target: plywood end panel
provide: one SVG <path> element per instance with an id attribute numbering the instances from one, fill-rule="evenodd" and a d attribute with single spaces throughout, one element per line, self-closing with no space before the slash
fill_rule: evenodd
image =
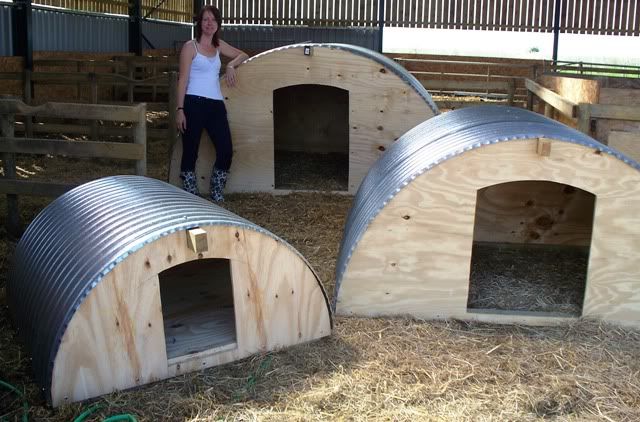
<path id="1" fill-rule="evenodd" d="M 420 176 L 399 192 L 374 219 L 357 245 L 342 279 L 337 299 L 337 313 L 343 315 L 381 316 L 386 315 L 408 315 L 429 319 L 452 318 L 510 323 L 553 323 L 553 316 L 549 319 L 497 313 L 488 317 L 467 310 L 470 263 L 477 190 L 514 181 L 548 181 L 581 189 L 596 196 L 592 238 L 583 311 L 583 317 L 640 326 L 640 278 L 640 269 L 636 264 L 640 247 L 640 215 L 636 211 L 640 205 L 640 172 L 615 157 L 575 144 L 552 140 L 552 156 L 543 158 L 537 154 L 537 139 L 523 141 L 497 143 L 466 152 L 441 164 Z"/>
<path id="2" fill-rule="evenodd" d="M 613 148 L 621 152 L 631 158 L 639 162 L 640 162 L 640 132 L 633 132 L 611 131 L 608 138 L 608 145 Z"/>
<path id="3" fill-rule="evenodd" d="M 371 165 L 378 159 L 387 147 L 406 132 L 434 115 L 427 102 L 410 86 L 397 75 L 374 60 L 344 50 L 327 48 L 314 48 L 313 56 L 303 56 L 302 47 L 279 50 L 257 57 L 237 68 L 238 84 L 232 88 L 222 85 L 233 141 L 234 156 L 227 186 L 228 192 L 247 191 L 274 192 L 274 156 L 273 93 L 276 89 L 296 85 L 319 85 L 335 87 L 348 91 L 349 149 L 349 170 L 348 193 L 354 193 Z M 209 178 L 215 157 L 211 142 L 203 135 L 196 169 L 200 194 L 208 195 Z M 179 141 L 172 155 L 170 173 L 170 183 L 180 186 L 178 167 L 182 151 Z"/>
<path id="4" fill-rule="evenodd" d="M 196 252 L 187 247 L 185 231 L 179 231 L 157 240 L 132 254 L 119 264 L 94 288 L 73 317 L 65 333 L 55 360 L 51 392 L 54 406 L 140 385 L 184 373 L 236 360 L 257 352 L 272 350 L 318 339 L 331 334 L 331 318 L 325 294 L 320 282 L 305 261 L 283 242 L 265 234 L 232 226 L 200 226 L 206 233 L 209 250 Z M 168 269 L 196 259 L 222 258 L 230 261 L 235 317 L 236 340 L 234 344 L 167 359 L 158 274 Z"/>

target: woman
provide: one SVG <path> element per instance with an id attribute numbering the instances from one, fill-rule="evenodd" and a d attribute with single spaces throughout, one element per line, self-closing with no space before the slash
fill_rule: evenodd
<path id="1" fill-rule="evenodd" d="M 178 102 L 176 122 L 183 138 L 183 151 L 180 176 L 185 190 L 193 194 L 198 194 L 195 168 L 202 129 L 206 129 L 216 149 L 216 158 L 211 177 L 211 200 L 218 202 L 224 201 L 223 192 L 232 158 L 232 144 L 226 109 L 220 87 L 220 82 L 221 54 L 231 59 L 226 68 L 226 84 L 232 88 L 236 83 L 236 74 L 235 67 L 249 57 L 245 53 L 231 46 L 219 38 L 219 31 L 222 26 L 221 12 L 215 7 L 209 5 L 202 8 L 196 19 L 195 26 L 195 39 L 187 42 L 183 45 L 180 56 L 178 90 L 177 97 Z"/>

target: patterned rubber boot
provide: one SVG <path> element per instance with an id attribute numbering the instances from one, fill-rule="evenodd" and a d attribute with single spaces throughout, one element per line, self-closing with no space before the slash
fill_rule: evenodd
<path id="1" fill-rule="evenodd" d="M 227 177 L 228 173 L 226 171 L 217 169 L 214 167 L 212 172 L 210 181 L 211 193 L 211 197 L 212 201 L 217 202 L 224 202 L 223 190 L 226 185 Z"/>
<path id="2" fill-rule="evenodd" d="M 183 189 L 188 192 L 194 195 L 198 195 L 198 191 L 196 177 L 195 172 L 191 171 L 181 172 L 180 177 L 183 183 Z"/>

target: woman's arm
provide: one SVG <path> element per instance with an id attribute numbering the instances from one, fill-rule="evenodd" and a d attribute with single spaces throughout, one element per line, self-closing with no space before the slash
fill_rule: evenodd
<path id="1" fill-rule="evenodd" d="M 184 98 L 186 94 L 187 86 L 189 78 L 191 64 L 194 57 L 195 49 L 192 41 L 188 41 L 182 47 L 179 60 L 179 73 L 177 89 L 177 101 L 176 122 L 178 129 L 183 133 L 186 128 L 186 124 L 187 124 L 183 109 L 184 105 Z"/>
<path id="2" fill-rule="evenodd" d="M 232 59 L 227 65 L 225 74 L 227 83 L 231 87 L 235 86 L 236 82 L 236 72 L 235 68 L 241 63 L 249 57 L 246 53 L 230 45 L 223 40 L 219 40 L 219 50 L 221 54 Z"/>

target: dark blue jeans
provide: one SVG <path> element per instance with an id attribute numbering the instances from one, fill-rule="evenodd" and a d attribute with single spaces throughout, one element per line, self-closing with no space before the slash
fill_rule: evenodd
<path id="1" fill-rule="evenodd" d="M 214 144 L 216 151 L 215 168 L 228 171 L 231 165 L 232 155 L 232 143 L 225 104 L 222 100 L 213 100 L 208 98 L 190 95 L 185 95 L 184 104 L 184 112 L 186 120 L 186 129 L 182 136 L 183 144 L 183 151 L 181 163 L 181 172 L 194 171 L 197 158 L 202 129 L 205 129 Z"/>

